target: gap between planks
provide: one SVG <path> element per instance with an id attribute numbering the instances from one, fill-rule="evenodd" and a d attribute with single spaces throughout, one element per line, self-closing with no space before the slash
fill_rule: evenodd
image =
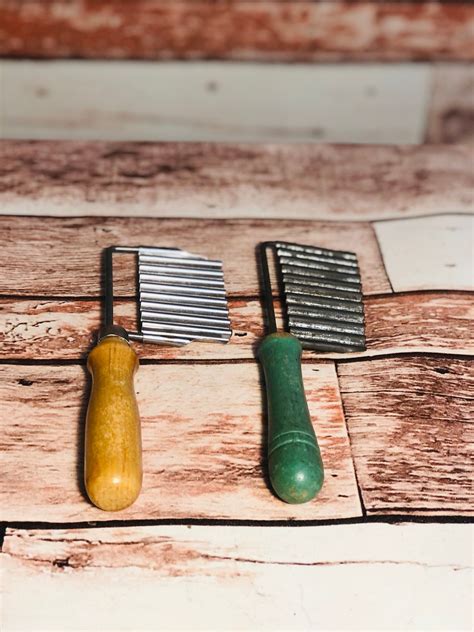
<path id="1" fill-rule="evenodd" d="M 152 519 L 106 520 L 98 522 L 89 520 L 84 522 L 12 521 L 0 523 L 4 534 L 6 529 L 25 530 L 77 530 L 94 528 L 123 528 L 173 526 L 190 527 L 194 526 L 211 527 L 284 527 L 301 528 L 323 526 L 381 524 L 399 525 L 403 523 L 410 524 L 465 524 L 474 525 L 474 519 L 469 515 L 455 515 L 455 507 L 440 508 L 439 512 L 434 508 L 428 511 L 421 508 L 414 508 L 415 513 L 403 513 L 407 509 L 401 507 L 399 513 L 375 513 L 368 515 L 364 513 L 359 517 L 353 518 L 313 519 L 298 520 L 284 519 L 223 519 L 201 518 Z M 442 514 L 446 510 L 453 513 Z"/>

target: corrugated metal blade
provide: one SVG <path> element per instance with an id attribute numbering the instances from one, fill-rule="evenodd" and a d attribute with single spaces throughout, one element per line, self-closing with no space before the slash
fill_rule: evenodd
<path id="1" fill-rule="evenodd" d="M 195 340 L 219 342 L 227 342 L 232 334 L 225 288 L 222 261 L 212 260 L 177 249 L 155 248 L 138 248 L 138 271 L 140 326 L 140 332 L 131 335 L 132 339 L 161 344 L 184 345 Z"/>
<path id="2" fill-rule="evenodd" d="M 304 348 L 322 351 L 347 352 L 361 351 L 366 349 L 364 314 L 360 271 L 355 253 L 327 249 L 283 242 L 275 242 L 274 246 L 283 288 L 285 303 L 284 310 L 289 331 L 299 338 Z"/>

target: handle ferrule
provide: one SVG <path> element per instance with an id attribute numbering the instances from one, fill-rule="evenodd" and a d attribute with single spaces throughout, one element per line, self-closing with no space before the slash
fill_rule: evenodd
<path id="1" fill-rule="evenodd" d="M 264 339 L 258 352 L 265 376 L 268 407 L 268 464 L 270 481 L 275 492 L 283 500 L 289 503 L 303 503 L 313 499 L 322 487 L 324 475 L 320 451 L 310 417 L 303 384 L 301 368 L 301 343 L 295 336 L 282 332 L 271 334 Z"/>
<path id="2" fill-rule="evenodd" d="M 90 500 L 98 507 L 106 511 L 118 511 L 131 505 L 139 495 L 142 480 L 141 436 L 139 414 L 135 395 L 133 379 L 138 366 L 137 354 L 123 337 L 111 334 L 102 339 L 89 355 L 87 365 L 92 377 L 92 389 L 86 419 L 85 450 L 85 486 Z"/>

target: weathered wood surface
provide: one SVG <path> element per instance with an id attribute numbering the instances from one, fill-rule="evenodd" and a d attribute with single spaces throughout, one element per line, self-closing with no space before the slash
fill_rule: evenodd
<path id="1" fill-rule="evenodd" d="M 394 292 L 425 290 L 474 290 L 474 215 L 461 215 L 452 214 L 395 221 L 375 222 L 374 227 L 377 236 L 384 262 Z"/>
<path id="2" fill-rule="evenodd" d="M 0 390 L 1 448 L 4 455 L 1 494 L 2 520 L 60 522 L 99 521 L 115 519 L 209 518 L 256 519 L 263 520 L 280 519 L 346 518 L 362 515 L 335 371 L 333 363 L 306 364 L 303 369 L 307 397 L 326 468 L 325 484 L 317 499 L 304 505 L 287 505 L 273 495 L 266 484 L 265 445 L 266 426 L 262 383 L 256 363 L 213 365 L 147 365 L 140 368 L 135 382 L 142 423 L 144 483 L 141 495 L 132 508 L 111 514 L 92 507 L 82 494 L 82 438 L 88 387 L 85 368 L 77 366 L 0 366 Z"/>
<path id="3" fill-rule="evenodd" d="M 305 384 L 327 467 L 326 485 L 318 500 L 303 507 L 290 507 L 273 498 L 264 481 L 264 428 L 261 387 L 254 364 L 205 365 L 142 366 L 138 375 L 137 390 L 143 419 L 145 488 L 137 504 L 114 518 L 174 518 L 197 517 L 270 519 L 275 518 L 308 519 L 359 515 L 358 499 L 336 381 L 331 364 L 304 364 Z M 472 365 L 462 360 L 399 358 L 340 364 L 338 368 L 345 413 L 363 501 L 368 513 L 473 514 L 472 465 Z M 2 371 L 2 439 L 5 456 L 2 503 L 4 520 L 58 521 L 103 520 L 110 516 L 90 507 L 81 495 L 79 482 L 80 452 L 86 389 L 85 370 L 74 366 L 3 366 Z M 210 383 L 216 396 L 207 397 Z"/>
<path id="4" fill-rule="evenodd" d="M 367 351 L 349 357 L 375 357 L 387 354 L 424 353 L 474 355 L 474 340 L 472 336 L 474 317 L 474 301 L 469 294 L 424 293 L 366 298 L 365 307 Z M 36 300 L 0 299 L 0 360 L 82 360 L 94 344 L 101 321 L 101 303 L 97 300 Z M 196 343 L 183 347 L 166 347 L 155 345 L 134 345 L 141 359 L 194 361 L 199 360 L 217 360 L 254 359 L 257 345 L 265 333 L 262 307 L 257 299 L 231 299 L 229 306 L 233 335 L 228 345 Z M 131 331 L 136 329 L 136 304 L 134 300 L 120 300 L 115 303 L 115 321 Z M 339 359 L 348 355 L 305 351 L 304 358 L 308 360 L 318 357 Z"/>
<path id="5" fill-rule="evenodd" d="M 57 58 L 61 57 L 167 59 L 179 59 L 302 60 L 385 60 L 454 59 L 469 60 L 473 59 L 472 34 L 474 15 L 470 2 L 405 1 L 401 2 L 366 1 L 350 2 L 340 1 L 300 2 L 277 0 L 258 1 L 238 0 L 222 3 L 210 1 L 127 0 L 90 2 L 83 0 L 41 2 L 37 0 L 4 0 L 0 10 L 0 54 L 4 56 Z"/>
<path id="6" fill-rule="evenodd" d="M 338 364 L 338 375 L 354 461 L 364 506 L 369 514 L 401 513 L 447 515 L 474 515 L 474 464 L 472 456 L 474 444 L 473 403 L 474 368 L 471 362 L 465 360 L 420 358 L 397 358 Z"/>
<path id="7" fill-rule="evenodd" d="M 385 273 L 376 238 L 370 224 L 359 222 L 308 222 L 253 220 L 221 220 L 117 218 L 66 218 L 16 217 L 2 216 L 0 220 L 0 233 L 3 237 L 0 258 L 3 275 L 0 281 L 0 294 L 59 296 L 100 296 L 102 292 L 101 258 L 103 248 L 114 244 L 135 246 L 144 245 L 177 247 L 215 259 L 223 260 L 227 292 L 232 296 L 255 296 L 259 294 L 258 271 L 255 250 L 259 242 L 277 239 L 314 244 L 333 249 L 347 249 L 348 245 L 358 254 L 364 291 L 366 295 L 390 292 L 390 286 Z M 114 261 L 114 287 L 119 295 L 135 295 L 135 262 L 131 256 L 118 255 Z"/>
<path id="8" fill-rule="evenodd" d="M 1 141 L 0 146 L 0 213 L 16 215 L 133 215 L 163 217 L 241 217 L 348 220 L 394 218 L 450 212 L 474 212 L 473 193 L 472 150 L 461 146 L 439 147 L 280 145 L 162 143 L 157 144 L 81 142 L 39 142 Z"/>
<path id="9" fill-rule="evenodd" d="M 1 560 L 8 581 L 4 581 L 4 632 L 20 629 L 58 631 L 85 629 L 105 630 L 256 630 L 349 630 L 393 629 L 400 630 L 470 630 L 472 626 L 472 525 L 458 524 L 416 525 L 353 524 L 298 528 L 282 527 L 273 528 L 174 526 L 97 529 L 28 531 L 8 529 Z"/>
<path id="10" fill-rule="evenodd" d="M 265 480 L 265 431 L 264 398 L 257 364 L 246 361 L 263 330 L 253 247 L 257 241 L 278 237 L 360 250 L 366 300 L 369 354 L 434 352 L 464 355 L 472 350 L 470 297 L 463 293 L 391 294 L 371 224 L 352 222 L 333 209 L 332 222 L 207 221 L 0 217 L 3 319 L 0 329 L 5 335 L 0 366 L 0 414 L 3 475 L 0 485 L 1 520 L 64 523 L 95 521 L 97 529 L 36 531 L 8 530 L 1 561 L 5 573 L 2 629 L 64 630 L 95 626 L 102 630 L 155 628 L 260 629 L 472 629 L 471 525 L 352 525 L 290 528 L 264 527 L 155 527 L 101 528 L 102 520 L 199 518 L 206 519 L 306 520 L 360 518 L 364 514 L 472 515 L 472 366 L 464 359 L 409 357 L 339 362 L 339 383 L 333 362 L 306 356 L 304 380 L 327 471 L 321 497 L 305 506 L 286 506 L 273 496 Z M 144 241 L 184 247 L 224 259 L 236 332 L 241 333 L 226 347 L 194 345 L 177 354 L 149 346 L 138 349 L 144 358 L 180 360 L 176 363 L 143 364 L 136 383 L 143 422 L 145 480 L 142 496 L 131 509 L 112 516 L 90 506 L 81 489 L 82 439 L 88 387 L 85 366 L 58 363 L 83 358 L 99 320 L 100 249 L 112 243 L 139 243 Z M 83 161 L 91 145 L 69 145 L 71 164 L 78 158 L 83 167 L 70 173 L 62 145 L 54 162 L 54 145 L 41 143 L 39 153 L 29 155 L 31 164 L 47 164 L 45 179 L 33 167 L 5 177 L 19 191 L 16 212 L 48 212 L 66 191 L 64 209 L 85 208 L 89 194 L 110 213 L 127 210 L 127 183 L 121 181 L 120 203 L 108 166 L 102 173 L 96 160 Z M 392 158 L 378 181 L 381 190 L 389 179 L 396 216 L 420 213 L 432 195 L 441 210 L 468 211 L 471 201 L 466 149 L 451 148 L 453 182 L 466 183 L 456 189 L 442 172 L 448 153 L 381 148 L 379 158 L 398 155 L 399 170 L 392 171 Z M 403 220 L 403 230 L 387 232 L 381 240 L 383 256 L 390 260 L 386 243 L 403 245 L 412 231 L 430 243 L 410 265 L 389 267 L 395 288 L 432 278 L 417 271 L 432 262 L 433 243 L 443 245 L 442 265 L 452 263 L 443 253 L 458 256 L 459 240 L 449 238 L 451 222 L 441 218 L 445 239 L 434 243 L 427 229 Z M 341 207 L 378 195 L 374 182 L 358 184 L 360 195 L 336 193 L 337 174 L 320 181 L 320 191 L 329 180 Z M 415 165 L 431 163 L 428 189 L 418 198 L 407 164 Z M 130 260 L 125 256 L 118 264 L 121 294 L 129 294 L 132 286 Z M 305 192 L 309 212 L 316 163 L 299 185 Z M 182 188 L 182 200 L 210 198 L 196 194 L 197 171 L 191 171 L 194 184 Z M 127 324 L 133 317 L 133 301 L 121 299 L 117 311 Z M 207 176 L 207 192 L 218 188 L 217 157 Z M 147 195 L 160 196 L 159 172 L 151 189 L 137 202 L 150 211 Z M 243 195 L 245 176 L 233 190 L 228 172 L 228 201 Z M 362 201 L 353 219 L 375 219 L 375 202 L 367 216 Z M 203 147 L 192 145 L 180 170 L 184 174 L 194 146 L 197 164 Z M 278 207 L 282 215 L 295 207 L 289 194 Z M 287 170 L 297 151 L 282 149 Z M 240 179 L 245 161 L 243 153 L 233 168 Z M 151 161 L 134 157 L 143 175 Z M 278 155 L 278 148 L 268 148 L 265 155 Z M 163 167 L 163 177 L 170 183 L 173 177 Z M 445 183 L 437 189 L 435 171 Z M 129 196 L 141 195 L 139 183 Z M 219 365 L 196 361 L 220 359 Z M 165 145 L 160 151 L 182 151 Z"/>
<path id="11" fill-rule="evenodd" d="M 474 67 L 470 64 L 440 64 L 435 66 L 433 81 L 433 92 L 430 102 L 426 141 L 433 143 L 474 143 Z"/>
<path id="12" fill-rule="evenodd" d="M 2 59 L 0 63 L 1 84 L 8 87 L 2 96 L 2 131 L 5 138 L 35 140 L 68 140 L 246 142 L 324 143 L 420 144 L 424 141 L 433 67 L 428 64 L 273 64 L 220 61 L 150 63 L 146 61 L 122 62 L 72 60 L 52 61 Z"/>

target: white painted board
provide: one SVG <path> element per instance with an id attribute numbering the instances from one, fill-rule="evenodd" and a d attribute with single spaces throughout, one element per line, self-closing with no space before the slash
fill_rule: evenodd
<path id="1" fill-rule="evenodd" d="M 472 629 L 472 524 L 354 524 L 346 525 L 286 527 L 166 526 L 77 530 L 7 531 L 2 559 L 5 574 L 3 630 L 29 632 L 87 630 L 115 631 L 198 630 L 359 630 L 459 631 Z"/>
<path id="2" fill-rule="evenodd" d="M 474 290 L 474 216 L 457 214 L 447 214 L 436 216 L 374 222 L 374 226 L 389 279 L 395 292 L 438 289 L 443 290 Z"/>
<path id="3" fill-rule="evenodd" d="M 2 97 L 2 135 L 6 138 L 31 139 L 72 139 L 220 141 L 309 141 L 359 143 L 423 143 L 432 67 L 427 64 L 282 64 L 208 62 L 70 61 L 35 61 L 3 60 L 0 65 Z"/>

